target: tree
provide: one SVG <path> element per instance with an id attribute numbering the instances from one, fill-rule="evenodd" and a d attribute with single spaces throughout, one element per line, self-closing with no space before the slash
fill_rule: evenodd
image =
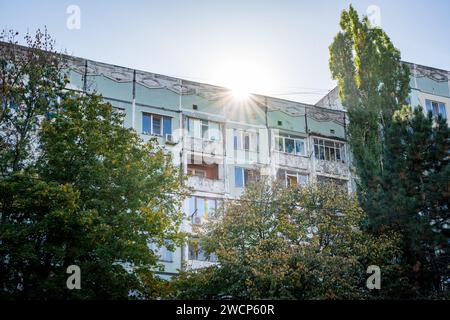
<path id="1" fill-rule="evenodd" d="M 103 298 L 151 297 L 158 285 L 154 273 L 159 267 L 156 253 L 149 249 L 149 241 L 172 248 L 183 240 L 179 228 L 183 215 L 180 210 L 185 189 L 179 170 L 172 165 L 171 157 L 152 140 L 145 145 L 134 130 L 123 128 L 123 117 L 113 112 L 112 107 L 96 95 L 82 95 L 64 90 L 65 78 L 61 73 L 61 61 L 56 53 L 43 50 L 42 35 L 39 31 L 30 49 L 7 45 L 0 55 L 2 116 L 0 123 L 2 130 L 2 144 L 0 186 L 0 269 L 1 297 L 26 299 Z M 66 286 L 68 265 L 78 265 L 81 270 L 81 290 L 68 290 Z"/>
<path id="2" fill-rule="evenodd" d="M 363 208 L 370 211 L 371 206 L 376 206 L 367 195 L 377 188 L 384 164 L 382 156 L 383 152 L 383 139 L 384 133 L 391 123 L 394 112 L 400 109 L 407 99 L 409 92 L 409 71 L 406 65 L 401 64 L 400 53 L 394 46 L 385 32 L 380 28 L 372 28 L 366 16 L 361 21 L 351 5 L 348 11 L 343 11 L 341 16 L 340 25 L 342 30 L 335 37 L 330 47 L 330 57 L 329 64 L 333 79 L 338 81 L 339 94 L 342 104 L 346 109 L 349 121 L 347 129 L 349 143 L 353 157 L 359 196 Z"/>
<path id="3" fill-rule="evenodd" d="M 210 224 L 201 238 L 201 243 L 206 252 L 217 254 L 219 265 L 182 273 L 173 281 L 170 297 L 193 299 L 237 298 L 242 299 L 332 299 L 377 297 L 391 294 L 391 287 L 399 284 L 397 265 L 392 261 L 398 253 L 397 243 L 398 238 L 393 232 L 375 237 L 364 231 L 365 214 L 358 205 L 356 199 L 340 188 L 333 185 L 312 185 L 302 188 L 284 188 L 278 185 L 261 184 L 248 187 L 240 200 L 229 203 L 223 210 L 223 218 Z M 366 286 L 366 268 L 370 265 L 378 265 L 383 271 L 383 290 L 379 293 L 370 293 Z"/>
<path id="4" fill-rule="evenodd" d="M 388 227 L 401 232 L 404 236 L 403 246 L 404 262 L 408 267 L 410 280 L 414 291 L 409 294 L 415 296 L 429 296 L 436 292 L 441 293 L 446 288 L 444 283 L 450 276 L 448 268 L 450 264 L 449 239 L 450 235 L 448 225 L 450 219 L 449 208 L 450 198 L 449 129 L 445 119 L 440 117 L 435 121 L 431 114 L 425 116 L 421 107 L 417 107 L 413 112 L 410 107 L 406 106 L 394 115 L 394 120 L 386 135 L 384 153 L 386 164 L 381 179 L 381 185 L 373 196 L 379 207 L 379 213 L 373 218 L 373 224 L 378 232 Z"/>
<path id="5" fill-rule="evenodd" d="M 402 252 L 401 261 L 404 273 L 408 278 L 409 288 L 403 287 L 405 291 L 397 293 L 402 297 L 429 296 L 443 288 L 442 282 L 448 279 L 448 236 L 445 227 L 448 223 L 449 178 L 448 159 L 448 127 L 443 119 L 437 120 L 435 128 L 430 115 L 427 119 L 422 113 L 422 109 L 417 107 L 413 114 L 404 106 L 409 90 L 409 73 L 407 67 L 401 63 L 399 51 L 395 48 L 384 31 L 379 28 L 371 28 L 366 16 L 360 21 L 355 10 L 350 6 L 349 10 L 342 13 L 340 25 L 343 30 L 338 33 L 330 47 L 330 67 L 334 79 L 338 80 L 339 92 L 342 103 L 347 109 L 349 118 L 348 137 L 353 157 L 360 203 L 368 214 L 371 230 L 376 234 L 381 234 L 387 230 L 392 230 L 402 235 Z"/>

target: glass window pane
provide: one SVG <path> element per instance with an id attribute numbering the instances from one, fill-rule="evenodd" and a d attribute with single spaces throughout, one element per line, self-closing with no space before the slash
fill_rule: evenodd
<path id="1" fill-rule="evenodd" d="M 297 176 L 291 175 L 287 175 L 287 186 L 297 186 L 298 184 L 297 180 Z"/>
<path id="2" fill-rule="evenodd" d="M 194 137 L 200 139 L 202 138 L 202 125 L 200 120 L 198 119 L 194 119 Z"/>
<path id="3" fill-rule="evenodd" d="M 244 183 L 243 176 L 243 168 L 239 167 L 235 167 L 235 186 L 238 187 L 243 187 Z"/>
<path id="4" fill-rule="evenodd" d="M 208 120 L 200 120 L 201 124 L 201 137 L 204 139 L 209 139 L 209 125 Z"/>
<path id="5" fill-rule="evenodd" d="M 432 107 L 432 102 L 430 100 L 426 100 L 426 109 L 427 113 L 431 112 L 431 113 L 433 112 Z"/>
<path id="6" fill-rule="evenodd" d="M 209 217 L 213 217 L 215 216 L 216 206 L 216 200 L 214 199 L 208 199 L 207 202 L 207 206 L 208 212 L 207 212 Z"/>
<path id="7" fill-rule="evenodd" d="M 172 133 L 172 118 L 170 117 L 165 117 L 167 116 L 163 117 L 163 132 L 164 136 L 165 136 Z"/>
<path id="8" fill-rule="evenodd" d="M 249 151 L 250 149 L 250 137 L 248 133 L 245 133 L 244 136 L 244 150 Z"/>
<path id="9" fill-rule="evenodd" d="M 336 160 L 335 155 L 335 148 L 330 148 L 330 159 L 331 161 L 335 161 Z"/>
<path id="10" fill-rule="evenodd" d="M 445 107 L 445 104 L 443 103 L 439 103 L 439 113 L 444 119 L 448 119 L 447 118 Z"/>
<path id="11" fill-rule="evenodd" d="M 318 147 L 320 148 L 319 151 L 319 159 L 324 160 L 325 160 L 325 148 L 322 146 Z"/>
<path id="12" fill-rule="evenodd" d="M 283 152 L 284 150 L 284 142 L 282 137 L 276 137 L 275 140 L 276 138 L 275 142 L 276 150 L 279 151 Z"/>
<path id="13" fill-rule="evenodd" d="M 203 218 L 205 214 L 205 199 L 201 198 L 197 198 L 197 209 L 196 216 L 199 217 Z"/>
<path id="14" fill-rule="evenodd" d="M 241 148 L 241 135 L 240 131 L 236 130 L 234 130 L 234 149 L 236 150 L 240 150 Z"/>
<path id="15" fill-rule="evenodd" d="M 192 216 L 195 212 L 196 207 L 195 203 L 195 199 L 197 198 L 194 197 L 190 197 L 188 201 L 188 212 L 189 216 Z"/>
<path id="16" fill-rule="evenodd" d="M 294 141 L 293 139 L 285 138 L 285 148 L 286 148 L 285 152 L 290 153 L 294 153 L 295 148 Z"/>
<path id="17" fill-rule="evenodd" d="M 190 118 L 188 118 L 188 134 L 190 137 L 194 137 L 194 132 L 195 128 L 194 119 Z"/>
<path id="18" fill-rule="evenodd" d="M 142 131 L 142 132 L 148 134 L 152 133 L 151 132 L 151 115 L 149 114 L 145 114 L 144 112 L 143 116 Z"/>
<path id="19" fill-rule="evenodd" d="M 296 151 L 295 149 L 296 154 L 303 154 L 305 153 L 304 146 L 304 141 L 302 140 L 295 140 L 295 145 Z"/>
<path id="20" fill-rule="evenodd" d="M 161 128 L 162 130 L 161 123 L 161 118 L 162 117 L 153 115 L 153 130 L 152 134 L 157 135 L 161 135 Z"/>
<path id="21" fill-rule="evenodd" d="M 220 136 L 219 123 L 215 122 L 209 122 L 209 128 L 208 130 L 209 140 L 219 141 L 220 140 Z"/>
<path id="22" fill-rule="evenodd" d="M 308 180 L 308 176 L 306 175 L 301 175 L 297 176 L 299 177 L 299 184 L 302 186 L 306 185 Z"/>

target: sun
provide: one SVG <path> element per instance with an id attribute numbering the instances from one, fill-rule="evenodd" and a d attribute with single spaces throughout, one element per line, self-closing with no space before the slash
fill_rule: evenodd
<path id="1" fill-rule="evenodd" d="M 231 88 L 231 93 L 234 99 L 238 100 L 239 101 L 243 101 L 248 99 L 250 95 L 250 91 L 244 86 L 235 86 Z"/>
<path id="2" fill-rule="evenodd" d="M 230 89 L 230 97 L 236 101 L 243 102 L 251 98 L 251 94 L 261 93 L 268 90 L 268 88 L 272 85 L 271 80 L 271 75 L 267 68 L 267 65 L 258 61 L 253 61 L 250 59 L 244 59 L 232 59 L 226 60 L 216 66 L 214 77 L 216 80 L 215 82 L 224 86 Z"/>

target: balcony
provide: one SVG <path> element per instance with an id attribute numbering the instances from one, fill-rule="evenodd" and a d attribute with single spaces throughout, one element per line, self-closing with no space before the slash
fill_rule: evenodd
<path id="1" fill-rule="evenodd" d="M 223 156 L 223 146 L 222 141 L 202 139 L 198 138 L 191 137 L 187 137 L 185 141 L 185 148 L 187 151 L 200 153 L 209 154 L 215 156 Z"/>
<path id="2" fill-rule="evenodd" d="M 308 170 L 309 168 L 309 158 L 303 156 L 291 154 L 275 151 L 273 154 L 273 160 L 274 162 L 277 166 L 288 167 L 299 169 Z"/>
<path id="3" fill-rule="evenodd" d="M 337 176 L 349 178 L 349 169 L 348 164 L 343 162 L 335 161 L 317 160 L 316 158 L 316 163 L 315 167 L 317 172 Z"/>
<path id="4" fill-rule="evenodd" d="M 223 180 L 211 179 L 203 177 L 195 176 L 190 176 L 192 177 L 188 177 L 188 185 L 195 189 L 193 190 L 222 194 L 220 193 L 225 193 L 225 183 Z"/>

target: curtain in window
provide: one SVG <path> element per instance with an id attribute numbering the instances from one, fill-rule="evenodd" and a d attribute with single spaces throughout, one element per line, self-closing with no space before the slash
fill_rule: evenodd
<path id="1" fill-rule="evenodd" d="M 219 123 L 213 122 L 209 122 L 208 135 L 209 140 L 219 141 L 220 140 L 220 136 Z"/>
<path id="2" fill-rule="evenodd" d="M 164 116 L 163 119 L 163 132 L 164 138 L 167 134 L 171 134 L 172 132 L 172 119 L 173 118 Z"/>
<path id="3" fill-rule="evenodd" d="M 151 115 L 149 114 L 143 114 L 142 131 L 143 133 L 147 133 L 150 134 L 151 132 Z"/>
<path id="4" fill-rule="evenodd" d="M 304 142 L 301 140 L 295 140 L 295 146 L 296 150 L 295 150 L 297 154 L 304 154 Z"/>
<path id="5" fill-rule="evenodd" d="M 430 100 L 426 100 L 426 109 L 427 113 L 431 112 L 433 114 L 432 102 Z"/>
<path id="6" fill-rule="evenodd" d="M 448 119 L 447 118 L 445 107 L 445 104 L 443 103 L 439 103 L 439 113 L 444 119 Z"/>
<path id="7" fill-rule="evenodd" d="M 152 134 L 157 135 L 161 135 L 162 127 L 161 117 L 153 115 L 153 129 L 152 127 L 153 131 Z"/>
<path id="8" fill-rule="evenodd" d="M 238 187 L 242 187 L 244 186 L 243 173 L 243 168 L 239 167 L 235 167 L 235 186 Z"/>
<path id="9" fill-rule="evenodd" d="M 237 150 L 241 149 L 241 132 L 237 131 L 239 130 L 234 130 L 234 149 Z"/>

